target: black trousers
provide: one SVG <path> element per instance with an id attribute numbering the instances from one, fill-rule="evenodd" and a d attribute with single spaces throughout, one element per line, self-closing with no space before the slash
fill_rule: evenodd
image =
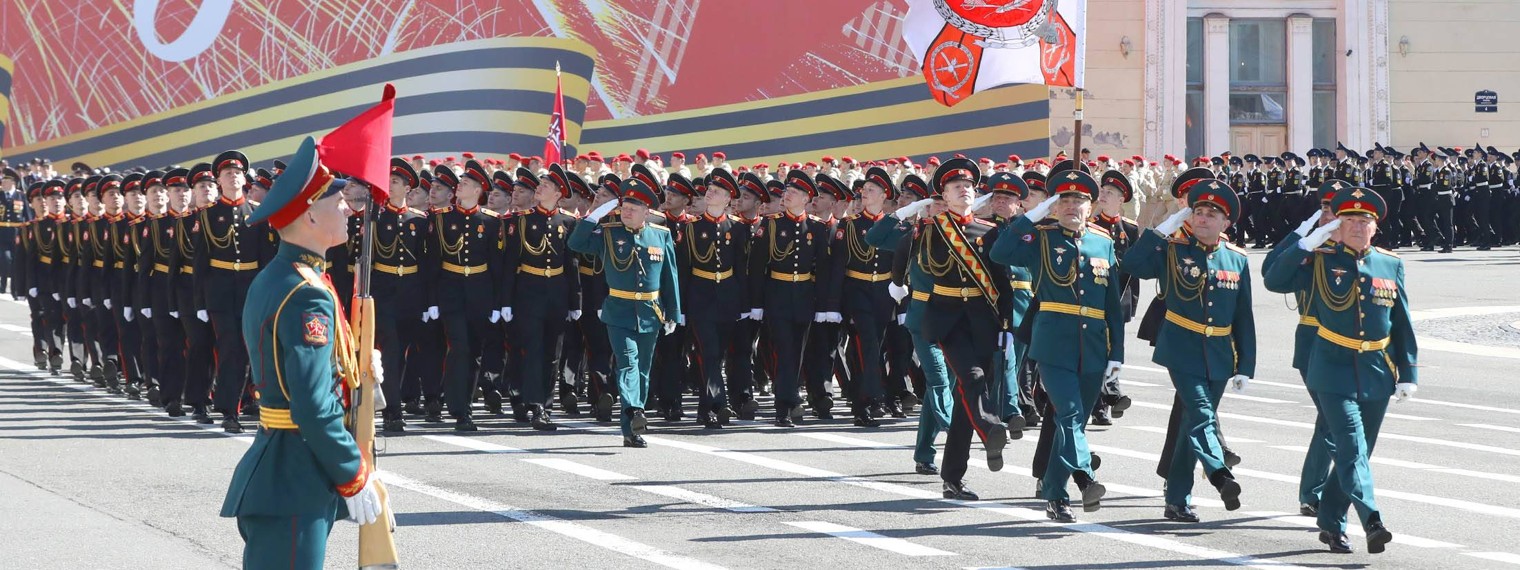
<path id="1" fill-rule="evenodd" d="M 1427 238 L 1426 245 L 1442 248 L 1448 248 L 1452 246 L 1455 238 L 1452 225 L 1453 205 L 1449 195 L 1434 195 L 1430 201 L 1423 218 L 1422 225 L 1425 229 Z"/>
<path id="2" fill-rule="evenodd" d="M 383 411 L 383 418 L 388 420 L 401 418 L 404 401 L 404 379 L 407 375 L 408 354 L 407 347 L 413 344 L 413 338 L 421 328 L 420 315 L 414 311 L 403 312 L 387 308 L 376 298 L 375 317 L 376 344 L 380 350 L 382 366 L 387 377 L 381 386 L 386 402 L 386 406 Z"/>
<path id="3" fill-rule="evenodd" d="M 402 394 L 403 400 L 422 398 L 430 402 L 440 402 L 444 401 L 443 360 L 446 349 L 444 328 L 438 319 L 406 325 L 416 331 L 407 346 Z"/>
<path id="4" fill-rule="evenodd" d="M 218 345 L 211 325 L 198 319 L 194 310 L 188 308 L 189 303 L 183 303 L 180 312 L 179 320 L 183 329 L 185 349 L 184 402 L 192 406 L 212 405 L 212 392 L 216 355 L 214 351 Z M 243 352 L 246 360 L 246 348 L 239 342 L 236 349 Z"/>
<path id="5" fill-rule="evenodd" d="M 656 341 L 650 376 L 650 393 L 661 409 L 678 408 L 682 403 L 682 394 L 686 386 L 690 384 L 692 375 L 688 366 L 686 351 L 688 344 L 687 326 L 678 326 L 672 334 L 662 334 Z"/>
<path id="6" fill-rule="evenodd" d="M 801 400 L 798 389 L 798 382 L 802 372 L 802 361 L 810 326 L 810 322 L 778 319 L 768 319 L 764 321 L 771 350 L 771 358 L 774 362 L 773 389 L 778 415 L 788 413 L 790 409 L 800 404 Z"/>
<path id="7" fill-rule="evenodd" d="M 735 321 L 699 320 L 694 321 L 688 320 L 687 330 L 693 351 L 692 355 L 696 374 L 700 380 L 698 411 L 699 415 L 717 411 L 730 405 L 729 399 L 723 375 L 725 354 L 732 340 L 736 327 Z"/>
<path id="8" fill-rule="evenodd" d="M 898 399 L 910 393 L 915 394 L 922 400 L 925 388 L 923 372 L 917 362 L 911 336 L 906 327 L 894 322 L 887 327 L 884 339 L 887 367 L 884 373 L 884 390 L 888 398 Z"/>
<path id="9" fill-rule="evenodd" d="M 874 315 L 868 313 L 851 315 L 846 326 L 847 349 L 846 360 L 853 386 L 852 414 L 863 417 L 872 404 L 884 401 L 886 392 L 885 361 L 884 343 L 887 331 L 886 324 Z"/>
<path id="10" fill-rule="evenodd" d="M 939 342 L 951 380 L 951 392 L 953 405 L 950 429 L 947 437 L 941 474 L 943 481 L 960 482 L 966 472 L 969 453 L 970 438 L 973 433 L 984 443 L 997 431 L 1006 431 L 1006 426 L 1001 420 L 1001 403 L 989 386 L 998 354 L 995 343 L 973 341 L 970 327 L 963 326 L 950 330 Z"/>
<path id="11" fill-rule="evenodd" d="M 594 312 L 587 310 L 575 324 L 582 339 L 581 346 L 582 356 L 578 359 L 579 367 L 575 372 L 586 385 L 586 392 L 589 399 L 594 402 L 603 394 L 609 394 L 616 398 L 618 394 L 618 387 L 611 377 L 612 355 L 606 326 Z"/>
<path id="12" fill-rule="evenodd" d="M 734 333 L 730 336 L 725 363 L 727 382 L 727 395 L 731 406 L 737 407 L 745 402 L 754 400 L 756 361 L 756 348 L 759 334 L 762 327 L 760 322 L 745 319 L 733 323 Z"/>
<path id="13" fill-rule="evenodd" d="M 159 380 L 161 399 L 160 405 L 183 401 L 185 392 L 187 363 L 186 362 L 186 342 L 184 329 L 179 320 L 165 311 L 161 313 L 155 309 L 151 320 L 154 327 L 158 360 Z M 277 386 L 269 386 L 265 389 L 277 389 Z"/>
<path id="14" fill-rule="evenodd" d="M 143 320 L 140 314 L 134 313 L 130 322 L 123 316 L 123 308 L 117 306 L 110 312 L 118 333 L 118 341 L 115 349 L 118 356 L 119 369 L 123 380 L 126 384 L 140 386 L 144 384 L 143 380 L 144 374 L 142 358 L 142 341 L 139 323 Z"/>
<path id="15" fill-rule="evenodd" d="M 458 419 L 470 417 L 474 391 L 477 383 L 475 359 L 489 338 L 497 338 L 496 326 L 490 322 L 486 315 L 475 315 L 462 312 L 442 314 L 441 322 L 446 342 L 442 373 L 449 416 Z"/>
<path id="16" fill-rule="evenodd" d="M 549 315 L 517 315 L 510 324 L 515 358 L 513 367 L 518 373 L 515 387 L 526 405 L 548 405 L 558 374 L 562 344 L 567 322 L 562 314 Z"/>
<path id="17" fill-rule="evenodd" d="M 209 314 L 211 327 L 215 337 L 216 356 L 215 363 L 214 407 L 223 414 L 234 415 L 238 414 L 245 395 L 245 388 L 249 381 L 249 357 L 244 343 L 242 331 L 242 316 L 240 312 L 214 312 Z"/>
<path id="18" fill-rule="evenodd" d="M 804 350 L 802 365 L 802 373 L 809 401 L 815 405 L 821 398 L 831 393 L 828 383 L 835 377 L 835 365 L 841 342 L 841 328 L 839 323 L 812 323 Z"/>

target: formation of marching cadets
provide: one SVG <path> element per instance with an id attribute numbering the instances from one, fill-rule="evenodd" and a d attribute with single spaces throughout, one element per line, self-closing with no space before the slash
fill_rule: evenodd
<path id="1" fill-rule="evenodd" d="M 1403 215 L 1394 200 L 1431 190 L 1447 206 L 1457 178 L 1445 157 L 1431 163 L 1422 144 L 1406 174 L 1398 152 L 1379 145 L 1364 172 L 1349 149 L 1338 162 L 1316 149 L 1307 175 L 1298 157 L 1221 157 L 1182 172 L 1140 164 L 1099 171 L 1074 160 L 993 165 L 959 156 L 924 168 L 903 159 L 865 164 L 825 157 L 822 164 L 731 167 L 720 152 L 688 168 L 679 152 L 668 166 L 645 151 L 607 161 L 595 153 L 545 165 L 536 157 L 391 160 L 388 203 L 371 204 L 363 182 L 343 186 L 351 238 L 309 266 L 324 267 L 337 300 L 351 298 L 364 209 L 373 211 L 372 289 L 385 382 L 384 432 L 404 432 L 412 421 L 477 431 L 477 420 L 500 416 L 549 432 L 566 416 L 620 423 L 625 447 L 642 448 L 652 419 L 722 428 L 735 420 L 767 420 L 782 428 L 846 413 L 863 429 L 919 411 L 914 470 L 941 478 L 946 499 L 977 500 L 966 478 L 971 446 L 979 443 L 993 472 L 1005 468 L 1008 441 L 1039 430 L 1030 469 L 1050 519 L 1063 522 L 1101 508 L 1106 491 L 1085 428 L 1110 423 L 1131 405 L 1119 388 L 1129 321 L 1172 377 L 1176 396 L 1157 474 L 1165 479 L 1166 519 L 1197 523 L 1191 503 L 1197 465 L 1230 511 L 1240 507 L 1242 491 L 1216 410 L 1225 390 L 1245 390 L 1257 369 L 1252 280 L 1296 299 L 1295 362 L 1320 414 L 1303 469 L 1300 511 L 1318 518 L 1321 542 L 1348 553 L 1347 514 L 1354 508 L 1373 553 L 1392 540 L 1375 501 L 1368 458 L 1390 398 L 1406 399 L 1416 391 L 1416 351 L 1401 260 L 1382 246 L 1413 240 L 1450 248 L 1454 234 Z M 155 405 L 235 433 L 259 418 L 259 387 L 251 385 L 242 311 L 253 276 L 277 258 L 279 233 L 249 219 L 284 167 L 253 169 L 244 155 L 233 150 L 194 167 L 31 180 L 10 288 L 32 308 L 36 366 Z M 1511 191 L 1505 157 L 1483 153 L 1494 175 L 1470 210 Z M 1465 238 L 1483 247 L 1508 243 L 1491 216 L 1491 231 L 1469 230 Z M 1252 241 L 1273 247 L 1256 276 L 1242 247 Z M 326 342 L 326 326 L 314 319 L 306 333 Z M 946 433 L 943 465 L 935 465 L 935 441 Z M 1138 201 L 1147 224 L 1123 216 Z M 25 180 L 7 169 L 6 195 Z M 1141 280 L 1155 280 L 1155 296 L 1142 295 Z"/>

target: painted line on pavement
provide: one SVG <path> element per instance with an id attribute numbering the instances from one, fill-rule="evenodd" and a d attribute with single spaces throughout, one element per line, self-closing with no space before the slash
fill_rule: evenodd
<path id="1" fill-rule="evenodd" d="M 1119 426 L 1126 429 L 1156 434 L 1165 435 L 1168 429 L 1157 426 L 1131 425 L 1123 425 Z M 1240 443 L 1255 444 L 1266 443 L 1265 441 L 1231 436 L 1228 441 L 1232 443 Z"/>
<path id="2" fill-rule="evenodd" d="M 34 335 L 29 328 L 7 323 L 0 324 L 0 329 L 18 333 L 30 337 Z"/>
<path id="3" fill-rule="evenodd" d="M 1520 415 L 1520 409 L 1504 408 L 1435 400 L 1422 397 L 1415 397 L 1406 401 L 1410 402 L 1478 410 L 1509 414 Z M 1250 385 L 1260 385 L 1305 391 L 1308 391 L 1302 383 L 1289 383 L 1252 379 Z M 1125 365 L 1124 370 L 1135 370 L 1163 374 L 1170 374 L 1164 369 L 1150 367 Z M 1121 385 L 1128 385 L 1126 381 L 1121 381 Z"/>
<path id="4" fill-rule="evenodd" d="M 1432 418 L 1420 416 L 1414 416 L 1389 412 L 1385 412 L 1384 417 L 1388 419 L 1398 419 L 1412 421 L 1438 421 L 1438 418 Z"/>
<path id="5" fill-rule="evenodd" d="M 1520 476 L 1455 468 L 1449 468 L 1437 465 L 1379 457 L 1371 457 L 1370 462 L 1376 464 L 1442 473 L 1475 478 L 1520 484 Z M 1307 453 L 1307 447 L 1290 445 L 1269 446 L 1281 450 L 1299 453 Z"/>
<path id="6" fill-rule="evenodd" d="M 1463 554 L 1482 559 L 1507 563 L 1511 564 L 1520 565 L 1520 555 L 1503 552 L 1474 552 Z"/>
<path id="7" fill-rule="evenodd" d="M 818 533 L 829 535 L 859 544 L 908 556 L 953 556 L 957 554 L 912 543 L 905 540 L 889 537 L 869 531 L 821 521 L 804 521 L 800 522 L 786 522 L 785 524 Z"/>
<path id="8" fill-rule="evenodd" d="M 653 485 L 637 484 L 626 487 L 687 502 L 738 513 L 766 513 L 781 512 L 776 509 L 769 507 L 753 505 L 668 485 Z"/>
<path id="9" fill-rule="evenodd" d="M 523 459 L 524 462 L 530 463 L 591 479 L 605 481 L 635 480 L 634 477 L 613 472 L 563 459 L 553 458 L 542 458 L 540 459 Z"/>
<path id="10" fill-rule="evenodd" d="M 1513 433 L 1520 433 L 1520 428 L 1517 428 L 1505 426 L 1499 426 L 1487 424 L 1458 424 L 1465 427 L 1468 427 Z"/>
<path id="11" fill-rule="evenodd" d="M 486 453 L 527 453 L 522 449 L 509 447 L 471 438 L 449 435 L 423 435 L 422 438 Z"/>

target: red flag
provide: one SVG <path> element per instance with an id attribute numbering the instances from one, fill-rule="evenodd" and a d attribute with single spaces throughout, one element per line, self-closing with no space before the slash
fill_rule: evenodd
<path id="1" fill-rule="evenodd" d="M 392 126 L 394 110 L 395 89 L 390 83 L 385 85 L 382 101 L 324 136 L 318 144 L 318 155 L 322 163 L 331 169 L 363 180 L 370 185 L 374 200 L 382 203 L 388 200 L 389 174 L 389 165 L 392 154 Z"/>
<path id="2" fill-rule="evenodd" d="M 545 167 L 550 164 L 560 163 L 562 158 L 562 152 L 565 140 L 564 129 L 564 112 L 559 65 L 556 62 L 556 92 L 553 113 L 550 119 L 549 127 L 544 150 L 544 163 Z"/>

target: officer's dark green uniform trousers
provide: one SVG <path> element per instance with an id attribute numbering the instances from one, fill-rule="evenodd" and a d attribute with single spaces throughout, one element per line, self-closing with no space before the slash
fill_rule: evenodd
<path id="1" fill-rule="evenodd" d="M 1334 448 L 1324 417 L 1317 413 L 1313 431 L 1303 462 L 1299 487 L 1299 500 L 1301 504 L 1318 505 L 1331 469 Z M 1309 312 L 1313 305 L 1313 288 L 1277 290 L 1270 279 L 1263 279 L 1268 290 L 1279 293 L 1291 293 L 1295 295 L 1299 316 L 1299 323 L 1295 331 L 1293 367 L 1299 371 L 1306 387 L 1308 383 L 1308 361 L 1318 329 L 1318 318 Z M 1300 237 L 1295 233 L 1290 233 L 1285 239 L 1268 252 L 1263 263 L 1263 275 L 1267 274 L 1281 255 L 1287 248 L 1296 247 Z M 1310 390 L 1311 401 L 1318 407 L 1318 397 Z"/>

